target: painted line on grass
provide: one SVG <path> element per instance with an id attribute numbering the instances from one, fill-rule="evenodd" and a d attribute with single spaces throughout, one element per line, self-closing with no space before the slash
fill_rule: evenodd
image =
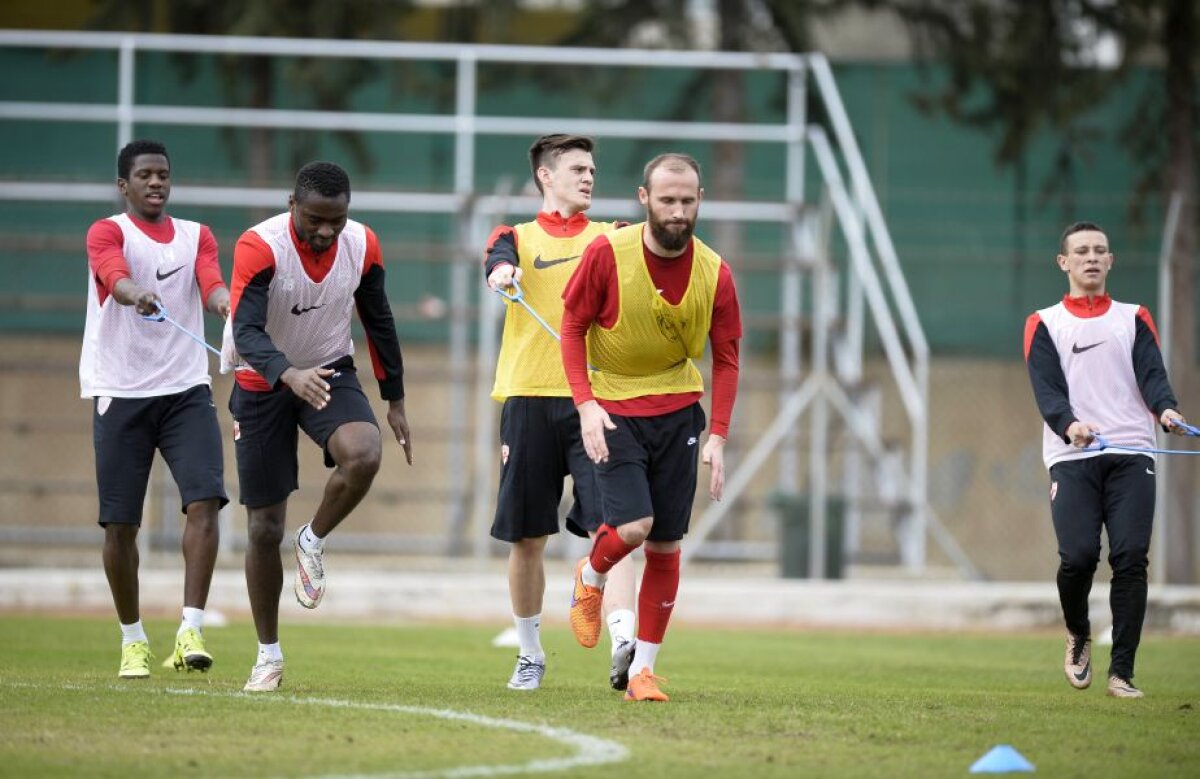
<path id="1" fill-rule="evenodd" d="M 507 730 L 541 736 L 573 748 L 577 751 L 570 757 L 537 759 L 515 764 L 477 765 L 460 766 L 429 771 L 361 774 L 336 774 L 322 775 L 321 779 L 457 779 L 471 777 L 489 777 L 531 773 L 546 773 L 567 771 L 576 768 L 617 763 L 628 760 L 629 750 L 620 743 L 565 728 L 482 715 L 450 709 L 438 709 L 397 704 L 372 703 L 335 699 L 209 691 L 169 687 L 161 689 L 166 694 L 247 699 L 267 703 L 280 703 L 400 713 L 468 723 L 484 727 Z M 7 682 L 8 687 L 69 689 L 85 691 L 96 688 L 72 684 L 54 685 L 14 682 Z M 126 686 L 106 685 L 107 689 L 125 692 L 136 691 Z"/>

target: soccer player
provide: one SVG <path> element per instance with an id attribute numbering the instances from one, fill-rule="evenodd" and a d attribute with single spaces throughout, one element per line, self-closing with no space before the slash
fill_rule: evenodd
<path id="1" fill-rule="evenodd" d="M 1183 435 L 1180 413 L 1164 367 L 1154 323 L 1146 307 L 1114 301 L 1106 292 L 1106 280 L 1114 262 L 1106 233 L 1093 223 L 1078 222 L 1065 228 L 1056 263 L 1067 276 L 1068 292 L 1060 302 L 1028 316 L 1023 344 L 1035 398 L 1043 419 L 1043 458 L 1050 475 L 1050 504 L 1060 560 L 1057 584 L 1067 630 L 1064 670 L 1070 685 L 1085 690 L 1092 682 L 1091 649 L 1088 598 L 1101 550 L 1101 528 L 1107 530 L 1113 574 L 1110 595 L 1113 625 L 1113 642 L 1106 694 L 1122 698 L 1144 697 L 1133 683 L 1135 659 L 1146 609 L 1148 556 L 1155 502 L 1155 457 L 1113 449 L 1085 449 L 1099 432 L 1111 443 L 1140 448 L 1155 448 L 1154 424 Z"/>
<path id="2" fill-rule="evenodd" d="M 586 453 L 596 464 L 604 517 L 590 554 L 576 565 L 570 622 L 577 641 L 589 649 L 597 642 L 601 599 L 611 567 L 644 543 L 646 564 L 640 586 L 636 651 L 631 665 L 626 700 L 667 701 L 653 670 L 675 601 L 679 582 L 680 542 L 688 528 L 698 476 L 696 450 L 707 420 L 699 403 L 705 384 L 693 361 L 703 355 L 706 340 L 712 346 L 712 431 L 703 445 L 702 461 L 711 466 L 709 495 L 719 501 L 724 487 L 724 447 L 736 394 L 739 369 L 740 310 L 730 266 L 693 234 L 702 197 L 699 164 L 688 155 L 672 153 L 657 156 L 646 165 L 639 197 L 648 219 L 593 240 L 564 292 L 562 357 L 578 414 Z M 597 369 L 589 378 L 588 362 Z"/>
<path id="3" fill-rule="evenodd" d="M 548 536 L 558 532 L 558 507 L 566 475 L 572 475 L 574 504 L 566 523 L 578 536 L 594 533 L 601 523 L 594 467 L 584 451 L 557 343 L 524 308 L 516 304 L 508 306 L 492 397 L 503 402 L 500 433 L 502 447 L 499 495 L 491 536 L 511 544 L 508 565 L 510 594 L 519 644 L 518 660 L 507 687 L 518 690 L 537 690 L 545 673 L 545 653 L 539 637 L 545 586 L 544 551 Z M 543 206 L 535 221 L 495 228 L 485 252 L 485 275 L 492 290 L 509 287 L 515 279 L 521 285 L 527 302 L 557 330 L 562 320 L 562 291 L 584 249 L 594 237 L 613 231 L 615 224 L 590 222 L 586 213 L 591 204 L 595 172 L 592 138 L 558 134 L 539 137 L 528 151 L 535 184 L 543 196 Z M 611 687 L 624 691 L 633 654 L 635 581 L 632 560 L 617 566 L 604 603 L 612 644 Z"/>
<path id="4" fill-rule="evenodd" d="M 164 310 L 192 332 L 203 332 L 203 309 L 227 317 L 231 299 L 220 273 L 217 244 L 209 227 L 166 214 L 171 185 L 171 165 L 165 145 L 151 140 L 134 140 L 122 148 L 117 156 L 117 188 L 125 202 L 125 212 L 94 222 L 86 235 L 89 275 L 86 321 L 80 364 L 81 397 L 94 399 L 93 427 L 100 524 L 105 530 L 103 561 L 122 631 L 121 679 L 147 678 L 152 654 L 140 619 L 137 539 L 148 478 L 156 449 L 162 453 L 178 486 L 186 519 L 182 542 L 185 573 L 182 617 L 173 654 L 165 664 L 179 670 L 208 670 L 213 660 L 203 641 L 203 617 L 218 548 L 218 510 L 228 502 L 224 488 L 222 449 L 205 349 L 176 328 L 141 318 Z"/>
<path id="5" fill-rule="evenodd" d="M 279 548 L 283 539 L 288 495 L 298 487 L 298 428 L 323 449 L 326 467 L 334 468 L 313 519 L 298 529 L 293 542 L 297 565 L 294 591 L 302 607 L 316 608 L 325 593 L 323 546 L 327 535 L 344 520 L 365 495 L 380 466 L 382 443 L 375 417 L 357 378 L 351 336 L 351 315 L 355 307 L 365 331 L 382 397 L 389 402 L 387 421 L 411 466 L 412 441 L 405 413 L 402 354 L 386 292 L 379 240 L 371 229 L 349 218 L 350 182 L 345 170 L 329 162 L 312 162 L 299 170 L 287 210 L 247 230 L 235 245 L 231 315 L 223 345 L 223 370 L 234 369 L 236 382 L 230 400 L 242 503 L 248 507 L 248 543 L 245 568 L 251 606 L 259 641 L 258 656 L 244 690 L 273 692 L 282 682 L 283 658 L 278 635 L 278 610 L 283 578 Z"/>

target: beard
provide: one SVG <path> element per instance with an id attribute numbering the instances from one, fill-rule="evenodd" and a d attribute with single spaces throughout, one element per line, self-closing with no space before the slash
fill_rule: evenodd
<path id="1" fill-rule="evenodd" d="M 675 222 L 658 221 L 653 214 L 648 214 L 648 222 L 651 233 L 656 242 L 665 249 L 672 252 L 681 251 L 688 243 L 692 237 L 695 225 L 695 221 Z"/>

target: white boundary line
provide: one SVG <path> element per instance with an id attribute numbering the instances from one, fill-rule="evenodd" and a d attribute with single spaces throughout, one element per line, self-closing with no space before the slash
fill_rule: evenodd
<path id="1" fill-rule="evenodd" d="M 449 709 L 438 709 L 397 704 L 371 703 L 334 699 L 271 695 L 258 695 L 241 692 L 220 693 L 190 688 L 167 688 L 153 691 L 169 694 L 229 698 L 242 698 L 257 701 L 400 713 L 463 722 L 484 727 L 538 735 L 574 748 L 577 753 L 571 757 L 535 759 L 520 764 L 470 765 L 429 771 L 362 774 L 321 774 L 320 779 L 419 779 L 507 776 L 519 774 L 560 772 L 582 767 L 622 762 L 630 757 L 628 749 L 620 743 L 585 734 L 566 728 L 493 717 Z M 1 682 L 5 687 L 88 691 L 97 687 L 72 684 L 50 685 L 13 682 Z M 136 691 L 128 686 L 101 685 L 105 689 L 127 692 Z"/>

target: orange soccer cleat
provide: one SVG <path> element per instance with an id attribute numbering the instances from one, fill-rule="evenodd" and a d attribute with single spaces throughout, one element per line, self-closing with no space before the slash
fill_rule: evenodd
<path id="1" fill-rule="evenodd" d="M 584 648 L 592 648 L 597 645 L 601 630 L 601 608 L 603 592 L 602 588 L 586 585 L 582 580 L 582 570 L 588 559 L 584 557 L 577 563 L 574 573 L 574 582 L 569 617 L 570 625 L 576 639 Z"/>
<path id="2" fill-rule="evenodd" d="M 668 682 L 664 677 L 654 675 L 649 668 L 643 668 L 638 674 L 630 676 L 624 700 L 633 701 L 668 701 L 669 697 L 658 688 L 658 681 Z"/>

